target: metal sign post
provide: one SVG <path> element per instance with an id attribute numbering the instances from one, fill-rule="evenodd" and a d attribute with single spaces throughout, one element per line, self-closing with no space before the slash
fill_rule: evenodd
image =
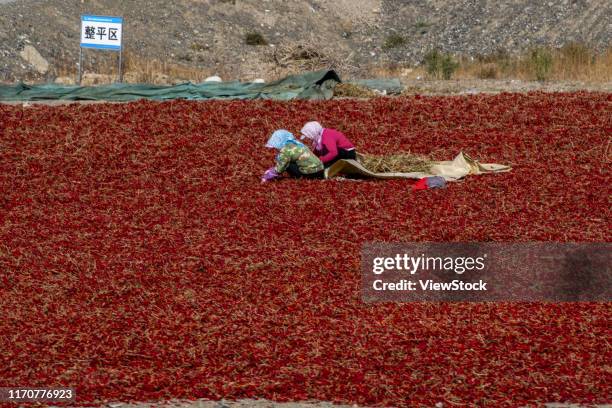
<path id="1" fill-rule="evenodd" d="M 120 49 L 119 52 L 119 65 L 118 69 L 119 73 L 119 83 L 122 83 L 123 76 L 122 69 L 122 49 Z"/>
<path id="2" fill-rule="evenodd" d="M 122 66 L 123 61 L 122 56 L 123 22 L 123 17 L 81 15 L 81 27 L 78 82 L 80 86 L 82 80 L 83 48 L 89 48 L 115 51 L 119 51 L 119 82 L 122 82 L 123 77 Z"/>
<path id="3" fill-rule="evenodd" d="M 79 49 L 79 63 L 78 82 L 79 86 L 81 84 L 82 76 L 82 72 L 83 54 L 83 49 L 81 46 Z"/>

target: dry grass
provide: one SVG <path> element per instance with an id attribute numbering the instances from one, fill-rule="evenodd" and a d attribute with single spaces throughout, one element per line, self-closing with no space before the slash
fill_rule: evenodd
<path id="1" fill-rule="evenodd" d="M 288 69 L 294 72 L 299 72 L 312 71 L 322 69 L 333 69 L 342 74 L 353 72 L 356 68 L 348 63 L 348 58 L 345 58 L 332 48 L 318 44 L 313 41 L 305 41 L 300 43 L 282 44 L 276 47 L 269 55 L 269 59 L 277 68 Z"/>
<path id="2" fill-rule="evenodd" d="M 251 32 L 246 34 L 245 39 L 245 44 L 253 46 L 257 46 L 268 45 L 268 42 L 262 34 L 258 32 Z"/>
<path id="3" fill-rule="evenodd" d="M 168 84 L 187 81 L 200 82 L 212 75 L 219 75 L 228 79 L 230 73 L 215 71 L 211 69 L 194 67 L 184 64 L 162 61 L 155 59 L 147 59 L 130 52 L 124 52 L 123 75 L 124 82 L 133 83 Z M 88 57 L 84 58 L 84 65 L 83 75 L 92 74 L 102 76 L 102 82 L 115 82 L 118 78 L 118 55 L 115 53 L 97 54 L 95 68 Z M 76 80 L 78 76 L 78 69 L 75 65 L 61 62 L 53 67 L 55 77 L 66 77 Z"/>
<path id="4" fill-rule="evenodd" d="M 407 40 L 402 36 L 398 34 L 394 33 L 386 37 L 385 41 L 382 47 L 385 50 L 387 50 L 403 46 L 407 43 Z"/>
<path id="5" fill-rule="evenodd" d="M 599 83 L 612 81 L 612 48 L 599 53 L 583 45 L 572 43 L 558 49 L 539 49 L 540 54 L 550 55 L 550 65 L 546 67 L 541 58 L 535 58 L 533 50 L 517 56 L 511 55 L 504 52 L 499 52 L 492 55 L 482 56 L 475 58 L 461 58 L 459 67 L 454 78 L 461 79 L 465 78 L 476 79 L 508 79 L 537 80 L 539 75 L 545 74 L 543 79 L 557 81 L 578 81 Z"/>
<path id="6" fill-rule="evenodd" d="M 197 68 L 186 65 L 155 60 L 147 60 L 129 55 L 126 60 L 125 69 L 126 74 L 124 76 L 127 82 L 152 83 L 167 83 L 191 81 L 192 82 L 200 82 L 212 75 L 218 75 L 227 78 L 228 76 L 210 69 Z"/>
<path id="7" fill-rule="evenodd" d="M 559 49 L 538 49 L 540 53 L 549 54 L 551 58 L 549 67 L 543 66 L 541 58 L 534 58 L 531 50 L 519 55 L 513 55 L 502 51 L 489 55 L 474 57 L 458 57 L 459 66 L 451 79 L 517 79 L 529 81 L 538 80 L 538 72 L 543 73 L 547 80 L 558 81 L 578 81 L 594 83 L 601 83 L 612 82 L 612 47 L 602 52 L 597 52 L 581 44 L 571 43 Z M 429 78 L 423 65 L 415 66 L 408 64 L 390 62 L 386 64 L 369 67 L 369 76 L 379 78 L 388 78 L 397 77 L 408 80 L 422 79 Z"/>
<path id="8" fill-rule="evenodd" d="M 353 84 L 347 83 L 339 83 L 334 88 L 334 96 L 337 97 L 365 98 L 374 97 L 378 95 L 372 90 L 368 88 L 361 86 Z"/>
<path id="9" fill-rule="evenodd" d="M 553 59 L 553 74 L 551 79 L 571 79 L 598 82 L 608 82 L 612 81 L 612 47 L 601 54 L 581 52 L 579 49 L 575 54 L 570 47 L 566 47 L 556 59 Z"/>
<path id="10" fill-rule="evenodd" d="M 392 155 L 380 156 L 365 154 L 358 154 L 359 161 L 370 171 L 379 173 L 396 172 L 429 172 L 432 165 L 432 161 L 426 157 L 413 154 L 409 152 L 402 152 Z"/>
<path id="11" fill-rule="evenodd" d="M 382 65 L 373 65 L 368 68 L 369 76 L 373 78 L 391 78 L 414 79 L 423 78 L 425 74 L 425 70 L 420 66 L 415 66 L 408 64 L 390 62 Z"/>
<path id="12" fill-rule="evenodd" d="M 475 57 L 458 57 L 459 66 L 451 79 L 505 79 L 536 80 L 540 76 L 549 81 L 578 81 L 590 83 L 612 83 L 612 48 L 600 53 L 579 44 L 569 44 L 559 49 L 539 49 L 545 54 L 550 54 L 550 66 L 542 66 L 542 59 L 534 59 L 530 51 L 520 55 L 512 55 L 505 52 L 498 52 L 491 55 Z M 320 45 L 305 42 L 303 43 L 280 46 L 270 52 L 268 58 L 274 67 L 270 72 L 262 73 L 261 77 L 268 79 L 279 78 L 289 74 L 327 68 L 335 69 L 344 78 L 368 76 L 374 78 L 399 78 L 405 80 L 427 79 L 428 76 L 424 66 L 416 66 L 405 63 L 390 63 L 370 66 L 366 75 L 358 75 L 357 67 L 350 65 L 346 56 L 335 55 L 333 50 Z M 193 61 L 182 63 L 179 58 L 172 62 L 146 58 L 130 52 L 124 52 L 124 82 L 135 83 L 170 84 L 187 81 L 199 82 L 212 75 L 218 75 L 225 79 L 234 79 L 231 68 L 227 69 L 201 68 L 195 67 Z M 84 61 L 85 73 L 98 74 L 102 83 L 117 81 L 117 53 L 101 53 L 87 53 Z M 52 66 L 53 74 L 57 77 L 66 77 L 77 80 L 77 67 L 70 58 L 58 58 L 59 62 Z M 339 93 L 348 93 L 341 96 L 364 96 L 361 91 L 354 95 L 356 89 L 340 88 Z"/>

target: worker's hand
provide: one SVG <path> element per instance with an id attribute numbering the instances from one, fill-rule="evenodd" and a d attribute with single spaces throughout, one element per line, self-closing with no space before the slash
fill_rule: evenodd
<path id="1" fill-rule="evenodd" d="M 261 179 L 262 183 L 264 183 L 272 180 L 280 176 L 273 167 L 269 169 L 263 174 L 263 175 Z"/>

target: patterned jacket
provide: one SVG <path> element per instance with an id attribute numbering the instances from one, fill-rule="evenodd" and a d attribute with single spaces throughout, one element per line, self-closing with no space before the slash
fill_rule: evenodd
<path id="1" fill-rule="evenodd" d="M 315 173 L 324 169 L 323 163 L 321 161 L 309 148 L 302 144 L 295 143 L 290 141 L 281 149 L 276 157 L 276 164 L 275 169 L 279 174 L 285 171 L 291 162 L 295 162 L 300 170 L 303 174 L 310 174 Z"/>

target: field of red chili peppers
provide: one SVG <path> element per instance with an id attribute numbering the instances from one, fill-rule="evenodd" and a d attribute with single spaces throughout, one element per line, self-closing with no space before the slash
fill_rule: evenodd
<path id="1" fill-rule="evenodd" d="M 176 398 L 322 400 L 364 405 L 403 406 L 510 406 L 563 401 L 603 403 L 612 401 L 611 304 L 470 303 L 366 304 L 360 300 L 360 247 L 365 241 L 611 241 L 610 136 L 612 132 L 612 95 L 603 93 L 531 94 L 485 96 L 419 97 L 301 102 L 239 101 L 195 102 L 186 101 L 23 107 L 0 104 L 0 386 L 75 386 L 79 404 Z M 274 153 L 263 146 L 270 132 L 281 127 L 297 133 L 308 119 L 344 131 L 363 153 L 383 154 L 406 150 L 444 161 L 463 151 L 482 161 L 513 165 L 511 173 L 469 177 L 444 189 L 412 193 L 409 181 L 335 181 L 283 180 L 262 185 L 259 176 L 273 163 Z"/>

